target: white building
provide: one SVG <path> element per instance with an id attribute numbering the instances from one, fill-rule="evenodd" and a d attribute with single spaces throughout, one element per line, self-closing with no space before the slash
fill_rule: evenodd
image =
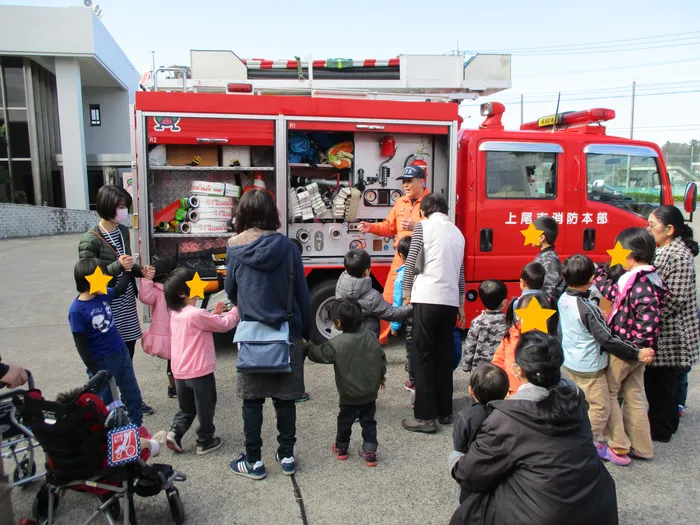
<path id="1" fill-rule="evenodd" d="M 41 205 L 81 210 L 94 209 L 96 191 L 110 179 L 120 185 L 122 173 L 130 171 L 132 146 L 129 122 L 129 105 L 133 100 L 140 76 L 121 49 L 92 10 L 82 7 L 61 8 L 0 6 L 0 202 Z"/>

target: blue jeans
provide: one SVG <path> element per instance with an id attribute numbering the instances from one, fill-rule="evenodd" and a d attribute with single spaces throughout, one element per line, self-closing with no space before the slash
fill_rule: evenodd
<path id="1" fill-rule="evenodd" d="M 142 426 L 143 419 L 142 408 L 142 396 L 135 375 L 131 359 L 128 351 L 126 345 L 121 351 L 108 356 L 93 357 L 100 370 L 106 370 L 112 373 L 121 395 L 123 402 L 127 409 L 130 421 L 138 427 Z M 113 401 L 108 383 L 105 384 L 100 393 L 100 396 L 107 405 Z"/>

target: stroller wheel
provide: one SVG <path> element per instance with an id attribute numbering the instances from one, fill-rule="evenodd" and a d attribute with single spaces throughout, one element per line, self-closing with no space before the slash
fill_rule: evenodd
<path id="1" fill-rule="evenodd" d="M 32 507 L 32 515 L 37 521 L 42 522 L 48 519 L 49 499 L 49 491 L 48 486 L 44 483 L 35 498 Z M 60 502 L 60 498 L 58 493 L 54 493 L 54 517 Z"/>
<path id="2" fill-rule="evenodd" d="M 171 512 L 172 518 L 176 525 L 183 525 L 185 521 L 185 513 L 184 509 L 179 493 L 178 489 L 173 487 L 173 488 L 167 490 L 166 492 Z"/>
<path id="3" fill-rule="evenodd" d="M 37 470 L 36 463 L 33 461 L 30 462 L 29 458 L 24 458 L 15 469 L 13 473 L 13 482 L 16 483 L 25 478 L 30 477 L 35 475 Z"/>

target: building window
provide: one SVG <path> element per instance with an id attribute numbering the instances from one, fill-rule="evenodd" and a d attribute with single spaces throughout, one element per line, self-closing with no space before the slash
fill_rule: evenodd
<path id="1" fill-rule="evenodd" d="M 89 105 L 90 117 L 90 126 L 101 126 L 101 118 L 100 105 L 96 104 Z"/>

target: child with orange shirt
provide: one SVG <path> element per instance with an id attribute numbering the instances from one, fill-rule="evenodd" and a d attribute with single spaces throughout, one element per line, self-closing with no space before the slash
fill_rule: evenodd
<path id="1" fill-rule="evenodd" d="M 551 309 L 550 302 L 543 293 L 539 292 L 534 294 L 524 296 L 519 299 L 514 299 L 509 305 L 506 312 L 506 330 L 502 340 L 492 359 L 492 363 L 505 371 L 508 377 L 509 383 L 509 396 L 515 393 L 521 385 L 521 383 L 517 376 L 513 373 L 512 369 L 515 362 L 515 350 L 520 338 L 521 332 L 521 323 L 515 312 L 516 300 L 518 309 L 526 308 L 535 297 L 543 309 Z M 549 333 L 554 333 L 552 317 L 547 321 Z"/>

